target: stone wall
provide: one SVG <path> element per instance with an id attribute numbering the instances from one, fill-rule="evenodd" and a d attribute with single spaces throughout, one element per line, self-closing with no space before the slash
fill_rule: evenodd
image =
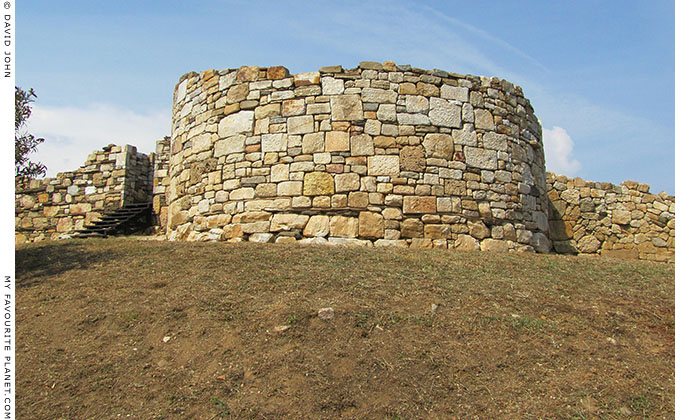
<path id="1" fill-rule="evenodd" d="M 48 239 L 54 239 L 82 228 L 84 224 L 98 219 L 104 211 L 118 208 L 125 204 L 150 201 L 150 166 L 149 157 L 136 151 L 135 147 L 129 145 L 123 146 L 109 145 L 89 155 L 84 165 L 75 171 L 60 173 L 54 178 L 22 180 L 17 178 L 15 188 L 15 238 L 18 243 Z"/>
<path id="2" fill-rule="evenodd" d="M 156 142 L 156 150 L 153 161 L 154 162 L 153 171 L 153 201 L 154 227 L 157 233 L 164 231 L 167 224 L 167 217 L 168 211 L 166 195 L 166 191 L 169 184 L 169 168 L 170 146 L 170 137 L 166 136 L 163 140 Z"/>
<path id="3" fill-rule="evenodd" d="M 541 128 L 521 88 L 504 80 L 398 66 L 393 63 L 362 62 L 357 68 L 325 67 L 316 72 L 292 75 L 283 67 L 260 68 L 255 66 L 183 75 L 175 90 L 169 171 L 167 237 L 176 240 L 203 240 L 304 241 L 411 247 L 457 247 L 463 249 L 512 249 L 549 251 L 546 187 Z"/>
<path id="4" fill-rule="evenodd" d="M 675 198 L 663 192 L 659 194 L 649 194 L 649 185 L 626 180 L 619 186 L 608 183 L 587 182 L 579 178 L 568 178 L 562 175 L 547 173 L 548 196 L 550 201 L 549 221 L 550 225 L 550 234 L 556 253 L 580 253 L 669 262 L 674 261 L 675 251 Z"/>

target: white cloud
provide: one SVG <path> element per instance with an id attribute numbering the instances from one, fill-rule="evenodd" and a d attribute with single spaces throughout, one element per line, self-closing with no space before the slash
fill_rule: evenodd
<path id="1" fill-rule="evenodd" d="M 543 139 L 546 163 L 547 170 L 558 174 L 562 174 L 570 176 L 575 176 L 577 171 L 581 168 L 581 163 L 571 156 L 573 149 L 573 141 L 566 131 L 566 130 L 555 125 L 552 129 L 543 129 Z"/>
<path id="2" fill-rule="evenodd" d="M 130 144 L 137 147 L 138 152 L 149 153 L 155 150 L 155 142 L 170 134 L 170 112 L 161 110 L 145 113 L 137 113 L 128 109 L 109 104 L 96 103 L 83 108 L 71 107 L 47 107 L 35 105 L 27 125 L 28 131 L 35 136 L 45 138 L 45 142 L 39 145 L 36 153 L 30 155 L 31 161 L 44 163 L 47 168 L 46 176 L 53 177 L 58 172 L 73 171 L 82 166 L 89 154 L 111 143 L 119 145 Z"/>

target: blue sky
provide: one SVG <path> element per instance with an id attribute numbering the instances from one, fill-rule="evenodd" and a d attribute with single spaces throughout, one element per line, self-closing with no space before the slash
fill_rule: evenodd
<path id="1" fill-rule="evenodd" d="M 78 168 L 90 152 L 110 143 L 136 145 L 140 151 L 152 152 L 154 141 L 168 134 L 174 85 L 185 72 L 238 67 L 242 65 L 284 65 L 294 73 L 318 70 L 321 66 L 337 64 L 350 68 L 365 60 L 396 62 L 429 69 L 437 68 L 464 74 L 498 76 L 521 86 L 543 124 L 548 170 L 590 180 L 619 183 L 629 179 L 651 184 L 653 192 L 675 192 L 674 168 L 674 1 L 497 1 L 493 2 L 461 1 L 312 1 L 132 1 L 104 2 L 82 1 L 59 2 L 34 0 L 17 4 L 17 84 L 24 88 L 33 87 L 39 96 L 29 126 L 32 133 L 47 138 L 35 158 L 48 164 L 49 174 Z"/>

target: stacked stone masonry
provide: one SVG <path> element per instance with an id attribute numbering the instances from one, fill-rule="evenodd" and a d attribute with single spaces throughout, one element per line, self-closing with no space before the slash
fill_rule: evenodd
<path id="1" fill-rule="evenodd" d="M 649 185 L 626 180 L 620 187 L 609 183 L 587 182 L 579 178 L 568 178 L 562 175 L 547 173 L 548 194 L 550 205 L 549 221 L 550 225 L 549 235 L 552 240 L 555 252 L 566 254 L 598 254 L 623 258 L 641 259 L 668 262 L 674 261 L 675 251 L 675 198 L 664 193 L 656 194 L 649 194 Z"/>
<path id="2" fill-rule="evenodd" d="M 135 147 L 110 145 L 90 155 L 84 167 L 49 179 L 16 183 L 16 240 L 22 242 L 62 237 L 97 219 L 103 211 L 136 202 L 153 203 L 155 231 L 171 240 L 287 242 L 475 250 L 554 252 L 568 254 L 593 254 L 671 262 L 675 261 L 675 198 L 664 193 L 650 194 L 648 185 L 627 181 L 619 186 L 546 173 L 540 123 L 520 87 L 499 79 L 419 69 L 390 63 L 363 62 L 356 68 L 324 67 L 315 72 L 291 75 L 285 67 L 249 67 L 185 74 L 175 88 L 173 101 L 172 136 L 157 142 L 155 154 L 138 154 Z"/>
<path id="3" fill-rule="evenodd" d="M 48 239 L 55 239 L 80 229 L 86 224 L 98 219 L 104 211 L 115 209 L 127 204 L 151 201 L 151 182 L 150 157 L 137 152 L 135 147 L 129 145 L 123 146 L 109 145 L 89 155 L 85 164 L 75 171 L 56 174 L 56 178 L 35 179 L 25 180 L 17 177 L 15 187 L 15 239 L 18 243 Z"/>
<path id="4" fill-rule="evenodd" d="M 316 72 L 291 75 L 285 67 L 262 68 L 254 66 L 184 75 L 175 90 L 169 170 L 167 236 L 175 240 L 238 240 L 348 244 L 409 247 L 549 251 L 546 187 L 541 127 L 521 89 L 505 80 L 418 69 L 391 63 L 362 62 L 358 68 L 325 67 Z"/>

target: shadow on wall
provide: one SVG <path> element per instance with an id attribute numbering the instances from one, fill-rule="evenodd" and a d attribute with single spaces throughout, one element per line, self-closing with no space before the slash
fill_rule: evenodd
<path id="1" fill-rule="evenodd" d="M 78 270 L 83 270 L 109 262 L 118 257 L 111 251 L 101 250 L 91 241 L 76 242 L 72 241 L 48 241 L 40 244 L 21 247 L 15 250 L 16 268 L 16 284 L 18 288 L 26 288 L 38 285 L 39 279 L 44 282 L 54 276 L 58 276 L 69 271 Z"/>

